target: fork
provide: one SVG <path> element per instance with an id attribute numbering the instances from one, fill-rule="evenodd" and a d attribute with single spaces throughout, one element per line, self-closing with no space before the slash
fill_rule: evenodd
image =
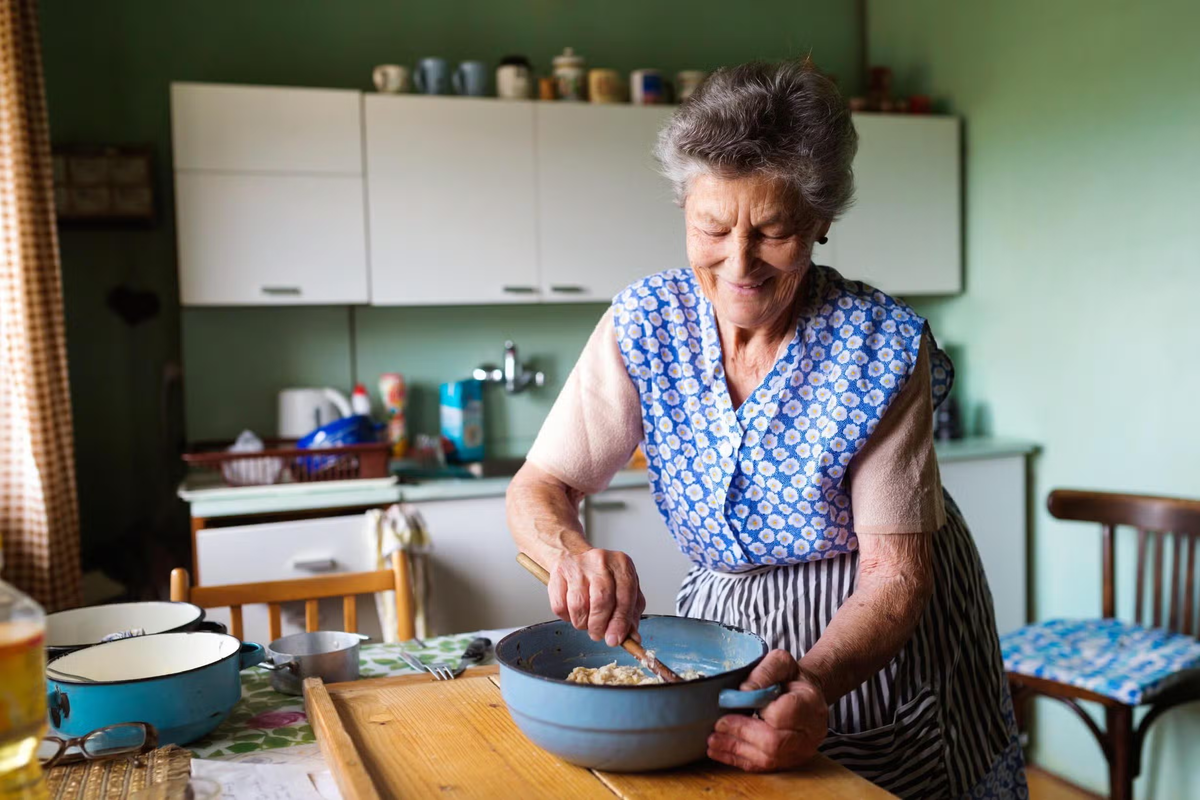
<path id="1" fill-rule="evenodd" d="M 414 655 L 403 650 L 399 650 L 399 657 L 412 668 L 416 670 L 430 673 L 436 680 L 451 680 L 461 673 L 461 670 L 456 671 L 451 665 L 445 662 L 437 662 L 427 665 L 423 663 Z"/>

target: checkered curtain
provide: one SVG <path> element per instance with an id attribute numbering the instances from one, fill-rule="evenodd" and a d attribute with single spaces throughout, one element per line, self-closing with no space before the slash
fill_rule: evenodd
<path id="1" fill-rule="evenodd" d="M 35 0 L 0 0 L 0 552 L 4 560 L 3 577 L 36 598 L 49 611 L 81 604 L 79 525 L 74 472 L 72 422 L 68 383 L 61 281 L 56 234 L 51 160 Z"/>

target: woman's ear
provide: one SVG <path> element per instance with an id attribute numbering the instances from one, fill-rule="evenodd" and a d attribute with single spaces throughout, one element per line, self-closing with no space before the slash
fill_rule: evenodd
<path id="1" fill-rule="evenodd" d="M 832 221 L 828 220 L 818 220 L 817 229 L 813 237 L 813 241 L 817 241 L 826 237 L 831 227 Z"/>

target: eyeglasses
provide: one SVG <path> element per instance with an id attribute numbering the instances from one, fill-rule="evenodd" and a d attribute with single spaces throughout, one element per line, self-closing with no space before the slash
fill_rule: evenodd
<path id="1" fill-rule="evenodd" d="M 140 755 L 157 748 L 158 735 L 156 730 L 150 723 L 132 722 L 107 726 L 88 733 L 84 736 L 65 739 L 53 736 L 44 737 L 37 751 L 41 767 L 48 768 L 60 763 L 69 763 L 81 760 L 97 760 L 130 755 Z"/>

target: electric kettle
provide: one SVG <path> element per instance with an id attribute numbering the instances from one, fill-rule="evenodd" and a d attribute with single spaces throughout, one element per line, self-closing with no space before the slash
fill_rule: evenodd
<path id="1" fill-rule="evenodd" d="M 351 404 L 344 393 L 329 387 L 320 388 L 291 388 L 280 391 L 278 397 L 277 436 L 282 439 L 300 439 L 316 429 L 340 418 L 352 416 Z"/>

